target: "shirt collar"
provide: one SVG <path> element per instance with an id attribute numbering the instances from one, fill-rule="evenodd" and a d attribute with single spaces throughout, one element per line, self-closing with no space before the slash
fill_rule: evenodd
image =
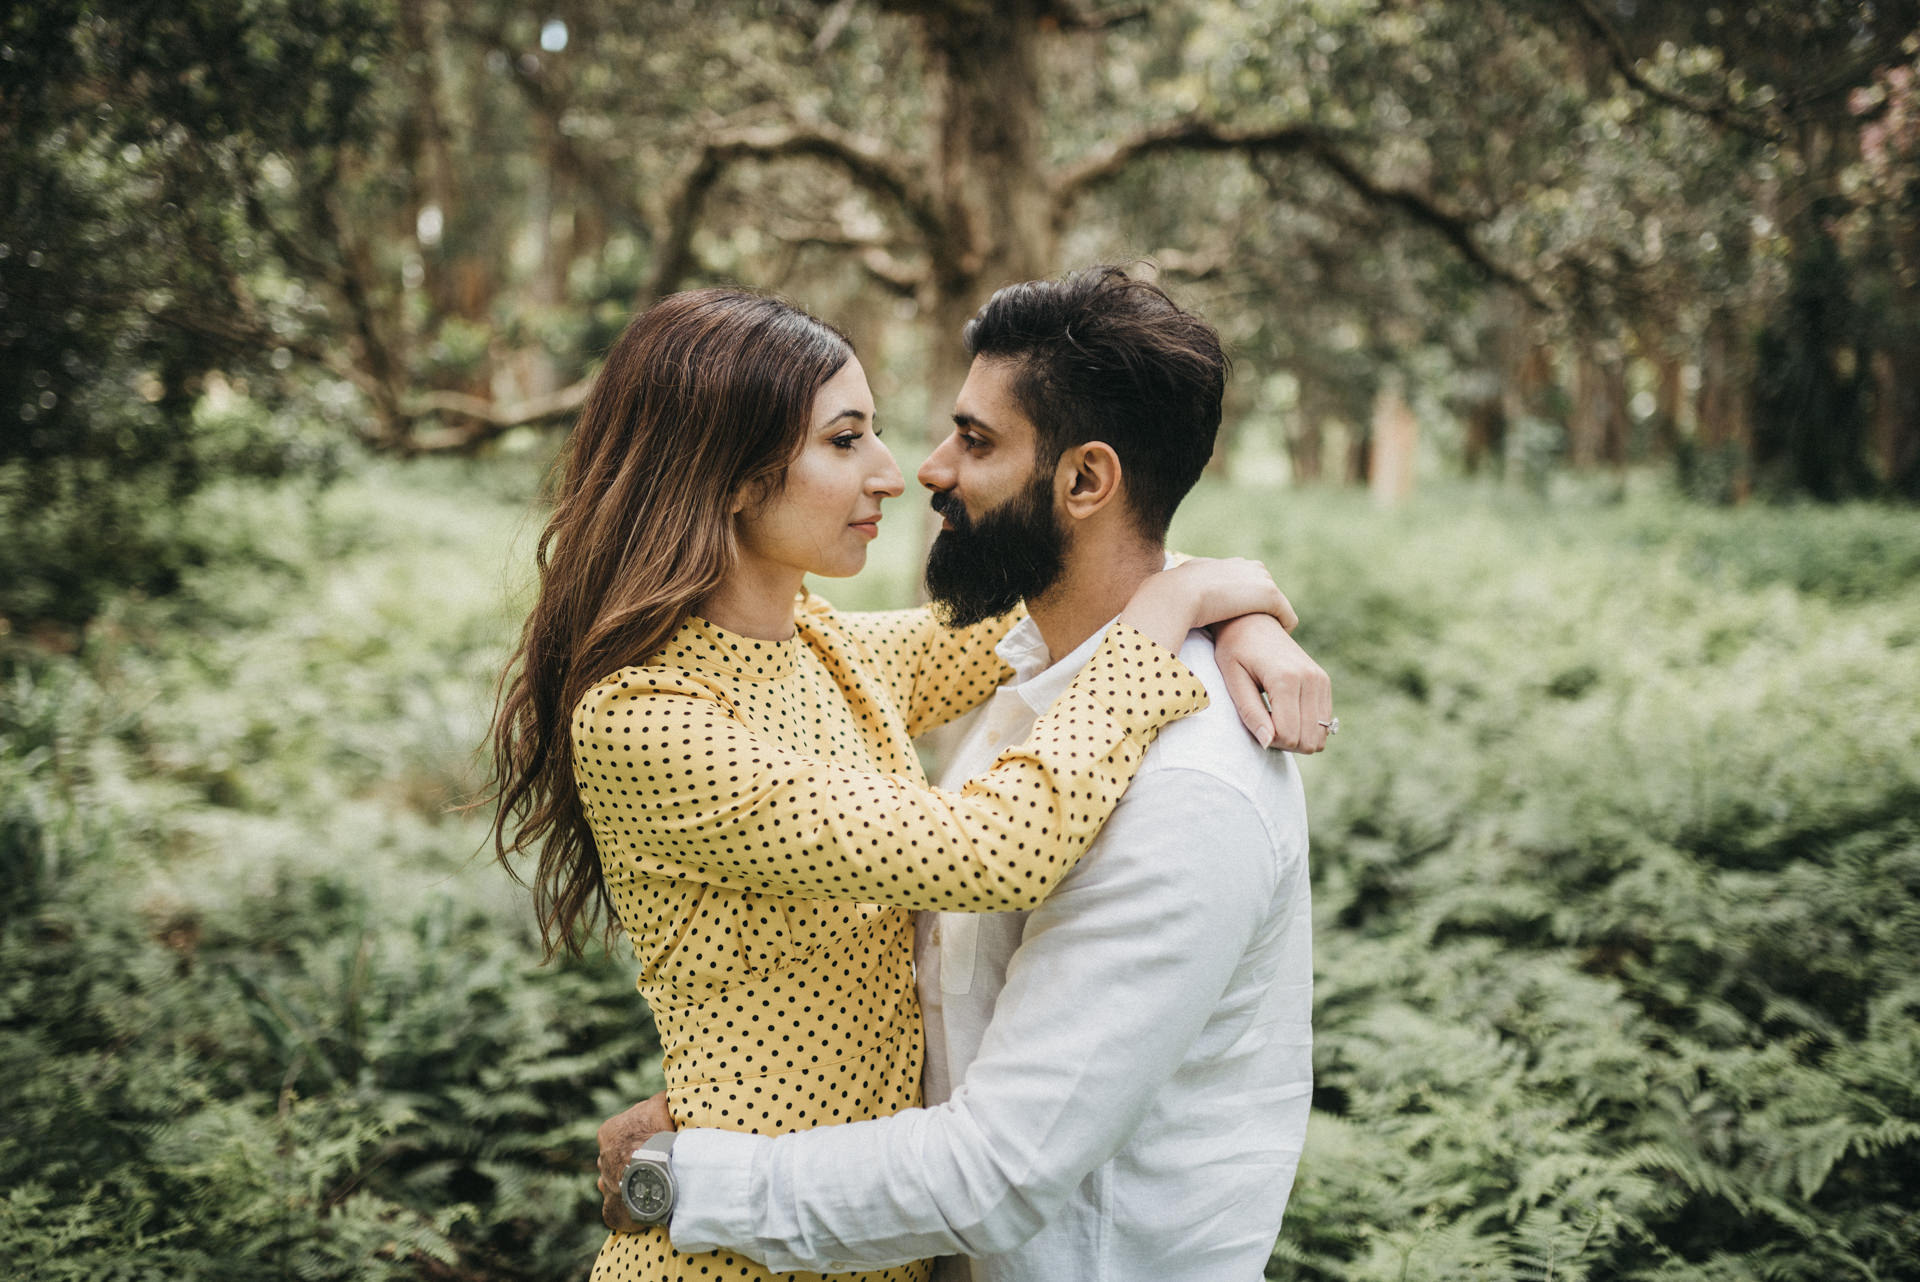
<path id="1" fill-rule="evenodd" d="M 1065 690 L 1079 670 L 1088 662 L 1117 618 L 1107 621 L 1070 654 L 1058 662 L 1053 662 L 1038 626 L 1029 615 L 1021 618 L 996 647 L 996 653 L 1013 671 L 1015 676 L 1001 688 L 1015 690 L 1038 713 L 1044 713 Z M 1171 568 L 1177 561 L 1169 552 L 1163 559 L 1163 568 Z"/>
<path id="2" fill-rule="evenodd" d="M 1021 619 L 996 647 L 996 654 L 1014 670 L 1014 678 L 1001 688 L 1016 692 L 1037 713 L 1043 713 L 1051 707 L 1098 648 L 1112 624 L 1112 619 L 1099 628 L 1066 657 L 1054 662 L 1039 629 L 1030 616 Z"/>

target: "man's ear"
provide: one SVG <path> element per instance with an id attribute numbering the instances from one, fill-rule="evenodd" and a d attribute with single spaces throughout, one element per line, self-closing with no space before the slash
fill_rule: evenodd
<path id="1" fill-rule="evenodd" d="M 1102 509 L 1119 495 L 1122 479 L 1121 465 L 1114 450 L 1104 442 L 1094 441 L 1073 448 L 1063 453 L 1056 467 L 1055 488 L 1060 504 L 1071 519 L 1084 520 Z"/>

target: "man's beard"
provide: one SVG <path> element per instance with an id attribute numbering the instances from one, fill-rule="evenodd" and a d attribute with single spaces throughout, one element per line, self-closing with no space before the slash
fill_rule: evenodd
<path id="1" fill-rule="evenodd" d="M 949 628 L 964 628 L 1008 612 L 1022 601 L 1039 597 L 1059 580 L 1065 568 L 1065 534 L 1053 512 L 1051 471 L 1039 469 L 1020 494 L 973 520 L 953 492 L 936 492 L 930 502 L 952 527 L 936 536 L 928 556 L 924 582 L 937 616 Z"/>

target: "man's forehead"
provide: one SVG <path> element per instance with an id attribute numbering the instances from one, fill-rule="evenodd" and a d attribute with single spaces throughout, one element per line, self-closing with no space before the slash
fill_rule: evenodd
<path id="1" fill-rule="evenodd" d="M 954 405 L 953 419 L 957 425 L 1006 439 L 1033 435 L 1034 428 L 1014 394 L 1014 381 L 1019 369 L 1017 362 L 983 356 L 975 358 Z"/>

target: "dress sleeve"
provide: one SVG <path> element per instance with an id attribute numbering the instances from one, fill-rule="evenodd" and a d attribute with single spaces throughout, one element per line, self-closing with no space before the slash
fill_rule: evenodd
<path id="1" fill-rule="evenodd" d="M 1174 654 L 1126 625 L 1117 625 L 1025 742 L 1002 753 L 991 770 L 950 793 L 914 780 L 799 754 L 755 734 L 735 716 L 723 692 L 685 669 L 629 668 L 590 690 L 574 711 L 575 777 L 605 863 L 623 862 L 632 872 L 773 894 L 954 911 L 996 911 L 1036 905 L 1069 869 L 1107 820 L 1162 725 L 1207 705 L 1204 686 Z"/>
<path id="2" fill-rule="evenodd" d="M 950 629 L 939 623 L 927 606 L 912 609 L 882 612 L 833 612 L 840 626 L 869 652 L 884 674 L 895 706 L 903 711 L 910 736 L 916 737 L 954 719 L 983 703 L 1010 673 L 994 649 L 1025 613 L 1023 608 L 963 629 Z"/>

